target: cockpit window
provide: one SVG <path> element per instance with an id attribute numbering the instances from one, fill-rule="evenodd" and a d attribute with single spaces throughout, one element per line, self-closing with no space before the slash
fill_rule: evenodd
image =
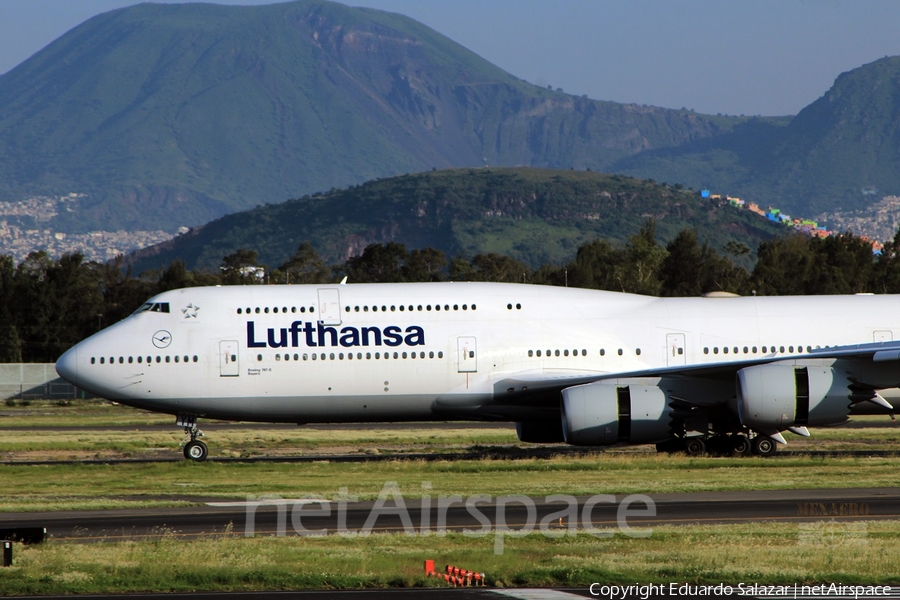
<path id="1" fill-rule="evenodd" d="M 143 312 L 151 312 L 170 313 L 170 306 L 168 302 L 161 302 L 151 303 L 149 302 L 142 305 L 135 313 L 135 314 Z"/>

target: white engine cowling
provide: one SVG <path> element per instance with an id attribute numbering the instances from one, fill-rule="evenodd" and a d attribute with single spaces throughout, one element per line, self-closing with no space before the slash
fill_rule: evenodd
<path id="1" fill-rule="evenodd" d="M 743 425 L 760 432 L 770 433 L 784 430 L 792 426 L 825 425 L 843 422 L 849 413 L 850 402 L 847 376 L 829 367 L 822 367 L 783 365 L 759 365 L 738 370 L 737 377 L 738 416 Z"/>
<path id="2" fill-rule="evenodd" d="M 561 411 L 564 438 L 567 444 L 587 446 L 611 445 L 618 443 L 648 443 L 662 441 L 670 437 L 671 408 L 663 391 L 655 386 L 620 385 L 610 382 L 602 382 L 565 388 L 562 392 Z"/>

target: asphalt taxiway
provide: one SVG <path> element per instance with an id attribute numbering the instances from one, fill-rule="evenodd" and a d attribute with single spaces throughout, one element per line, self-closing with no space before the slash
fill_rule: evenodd
<path id="1" fill-rule="evenodd" d="M 398 492 L 382 490 L 381 501 L 354 502 L 351 498 L 310 499 L 254 498 L 221 499 L 183 498 L 198 503 L 194 507 L 139 509 L 6 513 L 0 515 L 0 529 L 16 527 L 45 527 L 50 538 L 89 543 L 171 536 L 186 538 L 257 535 L 325 535 L 358 531 L 415 533 L 447 531 L 495 531 L 498 525 L 513 530 L 593 529 L 593 533 L 621 529 L 623 514 L 629 527 L 648 527 L 665 524 L 703 524 L 761 522 L 795 522 L 900 519 L 900 488 L 792 490 L 680 493 L 623 496 L 581 496 L 569 501 L 553 497 L 497 496 L 478 500 L 436 496 L 404 499 Z"/>

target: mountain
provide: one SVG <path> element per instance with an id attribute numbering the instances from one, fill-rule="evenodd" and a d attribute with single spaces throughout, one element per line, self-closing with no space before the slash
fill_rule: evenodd
<path id="1" fill-rule="evenodd" d="M 177 229 L 261 204 L 363 182 L 372 178 L 453 166 L 516 165 L 600 169 L 641 151 L 680 146 L 730 131 L 741 119 L 698 115 L 691 112 L 598 101 L 537 87 L 515 78 L 447 38 L 405 16 L 318 0 L 301 1 L 263 6 L 223 6 L 211 4 L 142 4 L 101 14 L 73 29 L 0 78 L 0 199 L 17 200 L 33 194 L 87 193 L 87 199 L 68 203 L 53 220 L 51 228 L 74 233 L 97 229 Z"/>
<path id="2" fill-rule="evenodd" d="M 900 57 L 886 57 L 840 75 L 828 92 L 792 118 L 747 120 L 724 134 L 688 143 L 680 147 L 660 149 L 634 155 L 616 162 L 610 169 L 642 177 L 654 177 L 751 197 L 760 204 L 770 204 L 811 216 L 827 211 L 852 210 L 867 206 L 885 196 L 900 195 Z"/>
<path id="3" fill-rule="evenodd" d="M 669 241 L 683 228 L 697 228 L 698 237 L 720 250 L 733 241 L 756 249 L 758 242 L 784 232 L 783 228 L 757 216 L 715 201 L 701 199 L 698 193 L 675 186 L 588 171 L 517 168 L 478 168 L 435 171 L 389 178 L 228 215 L 162 244 L 139 251 L 128 259 L 136 272 L 162 267 L 177 259 L 185 261 L 189 269 L 217 269 L 225 256 L 241 248 L 258 250 L 260 262 L 274 268 L 286 262 L 302 242 L 307 241 L 329 262 L 341 262 L 360 253 L 368 244 L 395 241 L 412 248 L 435 247 L 451 256 L 493 252 L 509 255 L 534 267 L 549 263 L 560 264 L 573 258 L 578 247 L 596 237 L 623 242 L 651 218 L 655 219 L 660 240 Z"/>

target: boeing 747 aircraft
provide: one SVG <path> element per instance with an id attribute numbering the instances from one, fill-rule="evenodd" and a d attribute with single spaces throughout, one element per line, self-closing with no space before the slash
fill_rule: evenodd
<path id="1" fill-rule="evenodd" d="M 209 453 L 197 427 L 198 418 L 293 423 L 483 420 L 516 421 L 519 439 L 528 442 L 564 442 L 581 446 L 657 443 L 659 448 L 698 454 L 710 450 L 771 455 L 786 431 L 808 436 L 807 426 L 836 424 L 845 421 L 852 405 L 866 401 L 893 410 L 877 392 L 900 384 L 900 298 L 893 296 L 743 297 L 658 298 L 602 291 L 515 284 L 477 283 L 425 283 L 205 287 L 168 291 L 150 299 L 132 315 L 72 347 L 55 364 L 61 377 L 92 394 L 135 407 L 172 414 L 191 440 L 183 447 L 186 458 L 203 461 Z"/>

